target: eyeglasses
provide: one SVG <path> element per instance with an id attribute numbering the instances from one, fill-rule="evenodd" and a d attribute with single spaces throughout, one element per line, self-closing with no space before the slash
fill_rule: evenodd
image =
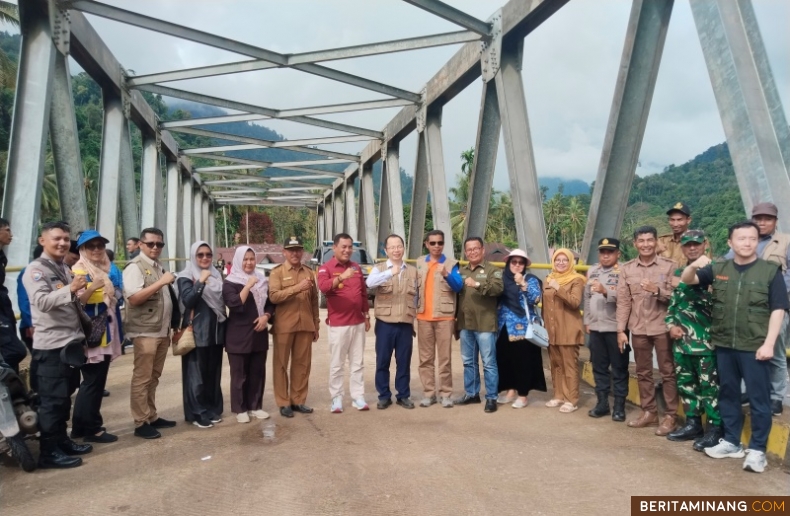
<path id="1" fill-rule="evenodd" d="M 388 247 L 385 249 L 392 251 L 399 250 L 403 250 L 405 246 L 399 245 L 398 246 L 394 246 Z"/>
<path id="2" fill-rule="evenodd" d="M 150 249 L 151 249 L 155 247 L 159 249 L 160 249 L 164 248 L 165 244 L 164 242 L 155 242 L 141 241 L 140 244 L 144 244 L 145 245 Z"/>
<path id="3" fill-rule="evenodd" d="M 444 241 L 430 241 L 426 243 L 430 246 L 442 246 L 444 245 Z"/>
<path id="4" fill-rule="evenodd" d="M 103 242 L 91 242 L 84 244 L 85 249 L 89 250 L 90 251 L 99 250 L 103 250 L 107 247 L 106 246 Z"/>
<path id="5" fill-rule="evenodd" d="M 196 257 L 199 259 L 206 258 L 211 258 L 213 257 L 213 253 L 211 252 L 204 252 L 202 253 L 196 253 Z"/>

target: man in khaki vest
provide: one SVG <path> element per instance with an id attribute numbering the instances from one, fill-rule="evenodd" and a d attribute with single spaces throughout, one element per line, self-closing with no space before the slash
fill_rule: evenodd
<path id="1" fill-rule="evenodd" d="M 131 386 L 131 410 L 135 425 L 134 435 L 150 440 L 162 436 L 157 429 L 173 427 L 177 423 L 159 417 L 155 405 L 155 395 L 170 343 L 170 329 L 180 326 L 180 312 L 171 285 L 176 278 L 173 274 L 164 270 L 158 260 L 164 246 L 162 231 L 156 228 L 145 228 L 141 233 L 139 242 L 141 253 L 127 264 L 123 273 L 124 294 L 126 306 L 126 317 L 124 328 L 127 337 L 133 340 L 134 350 L 134 364 Z"/>
<path id="2" fill-rule="evenodd" d="M 392 403 L 389 383 L 391 359 L 394 351 L 396 361 L 396 372 L 395 385 L 397 392 L 397 404 L 408 409 L 414 409 L 414 404 L 410 399 L 410 367 L 413 345 L 413 326 L 418 300 L 418 278 L 417 269 L 403 262 L 404 248 L 404 241 L 399 235 L 389 235 L 385 241 L 385 248 L 388 260 L 375 266 L 366 280 L 367 287 L 376 289 L 374 302 L 376 346 L 376 364 L 375 383 L 378 394 L 377 409 L 387 409 Z"/>
<path id="3" fill-rule="evenodd" d="M 458 271 L 457 262 L 443 254 L 444 246 L 444 233 L 440 230 L 432 230 L 425 236 L 424 245 L 430 253 L 417 259 L 416 266 L 419 276 L 419 302 L 417 312 L 417 328 L 419 359 L 419 373 L 425 396 L 420 403 L 420 407 L 428 407 L 437 402 L 435 363 L 438 359 L 439 390 L 442 406 L 450 409 L 453 405 L 452 396 L 451 346 L 454 332 L 457 295 L 463 288 L 463 280 Z"/>
<path id="4" fill-rule="evenodd" d="M 759 229 L 759 237 L 756 254 L 760 259 L 779 264 L 788 294 L 790 296 L 790 235 L 776 231 L 779 210 L 775 204 L 768 202 L 763 202 L 754 206 L 752 210 L 752 220 Z M 790 339 L 790 316 L 785 315 L 779 335 L 776 341 L 775 352 L 769 367 L 771 383 L 771 410 L 773 415 L 780 415 L 783 411 L 783 401 L 787 393 L 788 386 L 787 375 L 787 346 Z M 724 258 L 731 259 L 735 256 L 731 248 Z"/>

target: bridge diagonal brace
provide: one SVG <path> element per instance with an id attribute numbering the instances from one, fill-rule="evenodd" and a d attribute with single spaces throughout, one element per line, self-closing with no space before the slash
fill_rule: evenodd
<path id="1" fill-rule="evenodd" d="M 481 59 L 480 59 L 482 74 L 482 80 L 486 83 L 494 79 L 500 68 L 502 48 L 502 39 L 503 35 L 502 22 L 502 11 L 500 9 L 488 20 L 492 27 L 491 36 L 481 40 Z"/>

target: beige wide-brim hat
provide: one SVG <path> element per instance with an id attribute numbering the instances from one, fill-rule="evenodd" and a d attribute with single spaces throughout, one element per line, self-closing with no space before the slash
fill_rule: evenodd
<path id="1" fill-rule="evenodd" d="M 532 263 L 526 252 L 520 249 L 516 249 L 512 251 L 511 251 L 507 258 L 507 260 L 508 260 L 513 257 L 520 257 L 525 259 L 526 261 L 526 267 L 530 267 L 531 263 Z"/>

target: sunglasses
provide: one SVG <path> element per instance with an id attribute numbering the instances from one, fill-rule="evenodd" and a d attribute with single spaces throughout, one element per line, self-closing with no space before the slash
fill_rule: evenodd
<path id="1" fill-rule="evenodd" d="M 516 260 L 514 259 L 510 261 L 511 264 L 518 265 L 526 265 L 526 261 L 522 260 Z"/>
<path id="2" fill-rule="evenodd" d="M 206 258 L 211 258 L 213 257 L 213 253 L 211 252 L 205 252 L 203 253 L 196 253 L 196 257 L 199 259 Z"/>
<path id="3" fill-rule="evenodd" d="M 100 242 L 95 242 L 97 243 L 88 243 L 84 245 L 85 249 L 90 251 L 99 250 L 103 250 L 107 247 L 104 243 Z"/>
<path id="4" fill-rule="evenodd" d="M 430 241 L 426 243 L 430 246 L 442 246 L 444 245 L 444 241 Z"/>
<path id="5" fill-rule="evenodd" d="M 140 244 L 144 244 L 145 245 L 150 249 L 151 249 L 155 247 L 159 249 L 160 249 L 164 248 L 165 244 L 164 242 L 149 242 L 141 241 Z"/>

